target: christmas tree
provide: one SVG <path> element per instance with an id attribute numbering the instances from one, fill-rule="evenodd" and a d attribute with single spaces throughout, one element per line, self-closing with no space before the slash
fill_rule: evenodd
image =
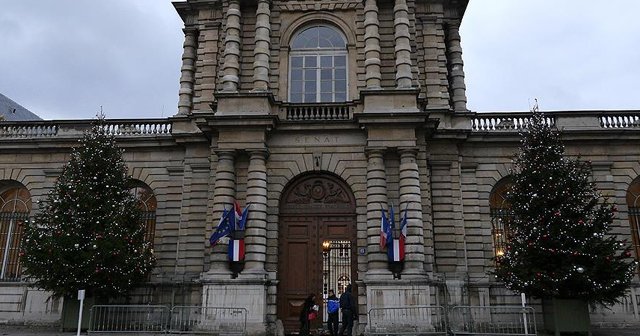
<path id="1" fill-rule="evenodd" d="M 509 228 L 510 234 L 504 255 L 496 257 L 496 275 L 510 290 L 541 298 L 561 298 L 580 299 L 590 303 L 611 304 L 624 294 L 633 276 L 635 263 L 630 258 L 630 247 L 609 234 L 616 208 L 604 200 L 591 179 L 591 163 L 566 157 L 559 132 L 551 128 L 549 119 L 539 112 L 534 112 L 527 129 L 522 135 L 521 148 L 515 159 L 515 168 L 513 172 L 513 186 L 507 194 L 507 200 L 511 205 L 513 217 Z"/>
<path id="2" fill-rule="evenodd" d="M 129 191 L 130 181 L 120 148 L 116 144 L 115 139 L 104 132 L 102 120 L 98 121 L 81 141 L 81 145 L 72 151 L 70 160 L 65 166 L 54 188 L 40 205 L 40 211 L 24 229 L 22 259 L 26 276 L 40 288 L 53 292 L 54 296 L 72 296 L 80 289 L 85 289 L 87 294 L 102 298 L 116 297 L 145 281 L 155 262 L 150 243 L 144 240 L 144 223 L 135 198 Z"/>

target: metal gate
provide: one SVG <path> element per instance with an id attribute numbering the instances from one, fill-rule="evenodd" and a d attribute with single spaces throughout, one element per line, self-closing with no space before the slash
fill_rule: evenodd
<path id="1" fill-rule="evenodd" d="M 328 291 L 332 288 L 338 297 L 346 290 L 346 286 L 351 283 L 351 271 L 352 267 L 351 254 L 351 241 L 342 240 L 324 241 L 323 245 L 323 304 L 325 311 L 323 315 L 323 322 L 326 322 L 328 317 L 327 306 Z"/>

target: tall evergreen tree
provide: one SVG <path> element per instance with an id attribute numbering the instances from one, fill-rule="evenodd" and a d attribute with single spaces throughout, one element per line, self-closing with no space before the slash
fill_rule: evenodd
<path id="1" fill-rule="evenodd" d="M 44 202 L 40 203 L 40 211 L 24 230 L 22 260 L 25 270 L 25 275 L 34 281 L 37 286 L 52 292 L 56 296 L 74 295 L 80 289 L 85 289 L 89 295 L 105 298 L 122 295 L 145 280 L 155 262 L 150 243 L 144 240 L 145 231 L 141 212 L 137 206 L 136 200 L 129 190 L 130 180 L 122 156 L 123 152 L 116 144 L 114 137 L 106 134 L 99 120 L 83 138 L 80 146 L 72 151 L 70 160 L 63 168 L 62 174 Z"/>
<path id="2" fill-rule="evenodd" d="M 590 163 L 566 157 L 559 132 L 551 128 L 546 117 L 541 112 L 534 112 L 527 129 L 522 135 L 521 148 L 515 159 L 514 180 L 513 185 L 506 197 L 512 208 L 513 219 L 510 223 L 510 236 L 504 255 L 497 257 L 496 275 L 509 289 L 540 298 L 559 298 L 582 299 L 590 303 L 612 304 L 625 293 L 634 274 L 634 263 L 630 258 L 630 247 L 609 234 L 616 208 L 604 200 L 590 179 L 592 172 Z"/>

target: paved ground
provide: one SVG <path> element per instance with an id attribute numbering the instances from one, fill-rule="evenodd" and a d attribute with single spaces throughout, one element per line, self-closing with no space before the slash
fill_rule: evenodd
<path id="1" fill-rule="evenodd" d="M 15 335 L 18 336 L 72 336 L 76 335 L 76 332 L 61 332 L 54 329 L 48 328 L 14 326 L 0 325 L 0 336 L 11 336 Z M 640 329 L 599 329 L 593 329 L 592 336 L 640 336 Z M 135 334 L 128 333 L 130 334 L 123 334 L 124 335 L 130 336 Z M 143 334 L 146 336 L 153 336 L 153 334 Z M 116 336 L 116 334 L 107 334 L 110 336 Z M 82 335 L 88 335 L 85 331 Z M 543 334 L 539 334 L 539 336 L 543 336 Z"/>

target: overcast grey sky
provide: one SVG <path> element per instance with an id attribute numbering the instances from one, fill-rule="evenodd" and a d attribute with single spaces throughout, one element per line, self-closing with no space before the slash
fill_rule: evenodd
<path id="1" fill-rule="evenodd" d="M 0 0 L 0 92 L 11 98 L 45 119 L 74 119 L 93 118 L 101 105 L 108 118 L 144 118 L 167 117 L 176 113 L 182 48 L 182 23 L 169 0 Z M 640 11 L 640 1 L 622 0 L 471 0 L 462 25 L 463 52 L 469 108 L 475 111 L 527 111 L 533 98 L 538 98 L 542 110 L 609 109 L 640 109 L 640 100 L 636 93 L 640 79 L 640 21 L 636 17 Z"/>

